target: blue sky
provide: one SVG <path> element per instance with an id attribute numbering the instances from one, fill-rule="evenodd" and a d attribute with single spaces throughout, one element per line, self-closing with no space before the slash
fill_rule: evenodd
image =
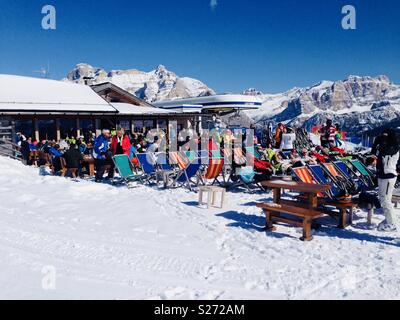
<path id="1" fill-rule="evenodd" d="M 50 61 L 52 78 L 61 79 L 76 63 L 85 62 L 108 70 L 135 68 L 146 71 L 153 70 L 160 63 L 180 75 L 198 78 L 219 92 L 240 92 L 249 87 L 254 87 L 265 92 L 279 92 L 298 86 L 309 86 L 324 79 L 331 80 L 345 79 L 349 74 L 366 75 L 386 74 L 395 82 L 400 83 L 400 0 L 301 0 L 266 1 L 262 0 L 153 0 L 149 1 L 123 0 L 42 0 L 0 0 L 0 73 L 5 73 L 38 76 L 34 73 Z M 57 28 L 54 32 L 41 29 L 41 8 L 46 4 L 53 4 L 57 10 Z M 341 25 L 341 8 L 347 4 L 355 5 L 357 12 L 357 30 L 342 30 Z"/>

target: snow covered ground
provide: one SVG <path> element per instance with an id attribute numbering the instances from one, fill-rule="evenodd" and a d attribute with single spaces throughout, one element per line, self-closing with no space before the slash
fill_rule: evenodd
<path id="1" fill-rule="evenodd" d="M 395 234 L 381 234 L 366 227 L 365 212 L 358 213 L 353 227 L 346 230 L 336 230 L 331 218 L 326 218 L 327 225 L 319 231 L 312 242 L 306 243 L 299 241 L 300 229 L 279 225 L 276 233 L 268 234 L 263 231 L 264 219 L 262 213 L 254 206 L 255 202 L 270 199 L 270 194 L 228 193 L 225 209 L 197 209 L 197 194 L 182 190 L 159 190 L 144 186 L 131 189 L 95 184 L 89 181 L 76 181 L 49 176 L 40 176 L 38 169 L 25 167 L 13 160 L 0 157 L 0 298 L 45 299 L 273 299 L 366 299 L 400 298 L 400 245 Z M 55 290 L 44 290 L 42 284 L 45 266 L 53 266 L 56 273 Z M 378 223 L 383 217 L 376 215 L 373 222 Z"/>

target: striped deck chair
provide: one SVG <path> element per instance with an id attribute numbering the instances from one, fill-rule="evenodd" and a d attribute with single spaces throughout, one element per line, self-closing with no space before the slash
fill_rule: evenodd
<path id="1" fill-rule="evenodd" d="M 333 162 L 333 163 L 340 172 L 347 178 L 357 184 L 359 188 L 363 190 L 367 190 L 371 188 L 370 187 L 368 183 L 362 176 L 360 172 L 354 169 L 354 168 L 350 163 L 349 161 L 345 162 L 341 160 L 342 161 L 337 161 Z"/>
<path id="2" fill-rule="evenodd" d="M 337 185 L 336 182 L 329 178 L 326 174 L 322 166 L 318 165 L 308 165 L 309 168 L 316 181 L 321 184 L 330 185 L 331 185 L 331 189 L 325 193 L 331 198 L 334 198 L 343 195 L 343 193 Z"/>
<path id="3" fill-rule="evenodd" d="M 246 156 L 243 153 L 243 152 L 242 148 L 235 148 L 233 149 L 234 157 L 234 161 L 238 166 L 246 164 L 247 160 Z"/>
<path id="4" fill-rule="evenodd" d="M 173 152 L 169 152 L 169 156 L 170 164 L 177 165 L 181 171 L 182 170 L 183 170 L 188 166 L 190 162 L 188 158 L 180 153 L 181 152 L 174 151 Z"/>
<path id="5" fill-rule="evenodd" d="M 305 167 L 300 167 L 296 168 L 293 168 L 293 172 L 296 178 L 300 181 L 306 183 L 314 184 L 318 184 L 317 180 L 314 177 L 309 168 Z M 323 198 L 324 196 L 324 194 L 320 193 L 319 192 L 318 197 Z"/>
<path id="6" fill-rule="evenodd" d="M 223 173 L 224 163 L 224 159 L 210 159 L 209 165 L 204 175 L 204 179 L 205 181 L 209 180 L 213 180 L 212 184 L 210 185 L 214 185 L 217 182 L 221 186 L 221 182 L 217 179 L 222 175 L 223 180 L 225 184 L 225 178 Z"/>
<path id="7" fill-rule="evenodd" d="M 344 190 L 350 194 L 354 195 L 358 193 L 359 189 L 357 183 L 352 180 L 348 174 L 344 173 L 333 163 L 323 163 L 322 165 L 329 174 L 336 182 L 340 189 Z"/>

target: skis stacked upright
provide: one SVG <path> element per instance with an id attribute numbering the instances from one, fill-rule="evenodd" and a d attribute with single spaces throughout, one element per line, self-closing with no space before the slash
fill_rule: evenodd
<path id="1" fill-rule="evenodd" d="M 310 150 L 311 148 L 315 147 L 315 146 L 306 130 L 302 128 L 298 128 L 297 130 L 296 128 L 296 136 L 295 147 L 298 152 L 300 152 L 304 149 Z"/>

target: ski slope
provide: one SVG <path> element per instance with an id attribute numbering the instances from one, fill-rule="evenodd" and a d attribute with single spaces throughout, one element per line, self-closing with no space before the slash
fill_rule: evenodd
<path id="1" fill-rule="evenodd" d="M 275 234 L 266 234 L 262 229 L 264 222 L 263 214 L 254 206 L 255 202 L 270 199 L 271 194 L 228 193 L 225 209 L 201 209 L 196 207 L 197 194 L 182 190 L 159 190 L 144 186 L 131 189 L 95 184 L 89 181 L 77 181 L 39 174 L 39 169 L 25 167 L 16 161 L 0 157 L 0 299 L 314 299 L 400 299 L 400 245 L 395 234 L 382 234 L 366 227 L 365 213 L 358 211 L 354 226 L 346 230 L 335 230 L 332 219 L 325 219 L 331 227 L 323 227 L 308 244 L 300 241 L 301 231 L 294 227 L 279 226 Z M 55 290 L 43 290 L 43 268 L 47 266 L 55 267 Z M 379 223 L 383 217 L 376 215 L 373 222 Z"/>

